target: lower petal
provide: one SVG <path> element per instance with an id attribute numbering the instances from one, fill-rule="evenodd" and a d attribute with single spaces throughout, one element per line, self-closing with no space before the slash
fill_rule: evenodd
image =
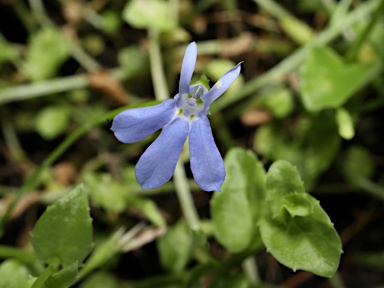
<path id="1" fill-rule="evenodd" d="M 192 122 L 189 141 L 190 151 L 190 159 L 191 169 L 195 180 L 201 189 L 208 191 L 220 191 L 223 182 L 226 174 L 223 160 L 214 141 L 209 121 L 205 114 Z"/>
<path id="2" fill-rule="evenodd" d="M 163 127 L 171 121 L 175 114 L 175 100 L 166 100 L 160 104 L 141 108 L 135 108 L 124 111 L 118 114 L 113 120 L 111 129 L 118 140 L 124 143 L 132 143 L 140 141 Z"/>
<path id="3" fill-rule="evenodd" d="M 184 144 L 189 132 L 189 123 L 185 118 L 178 117 L 167 126 L 166 126 L 159 136 L 147 149 L 143 154 L 137 163 L 135 172 L 138 183 L 139 182 L 143 189 L 153 189 L 159 187 L 169 181 L 173 174 L 178 159 L 182 150 Z"/>

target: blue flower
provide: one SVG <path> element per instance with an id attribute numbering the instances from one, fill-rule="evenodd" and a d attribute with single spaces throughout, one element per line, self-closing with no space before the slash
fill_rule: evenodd
<path id="1" fill-rule="evenodd" d="M 165 101 L 158 105 L 141 108 L 129 109 L 119 114 L 114 118 L 111 129 L 118 140 L 124 143 L 132 143 L 140 141 L 156 131 L 164 127 L 163 131 L 141 156 L 136 166 L 135 172 L 137 180 L 141 185 L 143 189 L 151 189 L 159 187 L 169 181 L 173 174 L 177 162 L 187 137 L 189 136 L 190 164 L 194 179 L 201 189 L 208 191 L 219 191 L 225 178 L 225 170 L 223 160 L 214 141 L 209 121 L 207 117 L 211 103 L 226 91 L 238 76 L 241 68 L 241 62 L 224 74 L 209 91 L 203 84 L 190 85 L 197 55 L 197 45 L 193 41 L 187 48 L 183 59 L 179 84 L 179 92 L 173 99 Z"/>

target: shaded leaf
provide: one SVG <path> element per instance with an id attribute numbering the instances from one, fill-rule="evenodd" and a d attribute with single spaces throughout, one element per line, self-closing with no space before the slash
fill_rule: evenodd
<path id="1" fill-rule="evenodd" d="M 303 103 L 306 109 L 310 111 L 316 111 L 327 108 L 336 108 L 342 105 L 356 92 L 372 80 L 373 76 L 377 74 L 379 70 L 379 66 L 370 64 L 345 64 L 340 56 L 328 47 L 315 47 L 310 50 L 308 55 L 300 70 L 301 81 L 300 90 Z"/>
<path id="2" fill-rule="evenodd" d="M 38 257 L 45 262 L 49 262 L 55 258 L 60 259 L 61 264 L 65 267 L 72 264 L 77 261 L 81 263 L 91 250 L 93 246 L 92 239 L 92 220 L 90 217 L 87 196 L 83 185 L 79 185 L 74 189 L 47 208 L 37 222 L 31 234 L 32 243 Z"/>
<path id="3" fill-rule="evenodd" d="M 211 202 L 211 208 L 212 220 L 214 227 L 214 233 L 217 240 L 231 252 L 238 252 L 250 247 L 254 242 L 258 242 L 257 237 L 258 232 L 256 224 L 263 212 L 263 203 L 265 195 L 265 173 L 264 168 L 253 153 L 239 148 L 234 148 L 229 151 L 225 158 L 225 166 L 227 175 L 222 187 L 222 192 L 215 193 Z"/>

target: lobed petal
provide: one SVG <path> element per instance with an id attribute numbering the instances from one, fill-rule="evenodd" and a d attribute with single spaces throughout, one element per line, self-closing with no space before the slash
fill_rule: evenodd
<path id="1" fill-rule="evenodd" d="M 192 122 L 189 141 L 190 151 L 190 163 L 192 172 L 195 180 L 199 187 L 205 191 L 221 191 L 221 186 L 224 181 L 226 173 L 223 160 L 214 141 L 209 121 L 206 115 L 202 115 L 197 119 Z"/>
<path id="2" fill-rule="evenodd" d="M 240 72 L 241 68 L 241 64 L 244 62 L 239 62 L 236 66 L 225 73 L 215 84 L 208 92 L 204 94 L 201 98 L 205 105 L 207 107 L 226 91 L 232 84 L 238 76 Z"/>
<path id="3" fill-rule="evenodd" d="M 114 133 L 116 138 L 123 143 L 132 143 L 140 141 L 169 123 L 176 114 L 175 105 L 175 100 L 166 100 L 160 104 L 141 108 L 135 108 L 124 111 L 118 114 L 113 120 L 111 129 Z"/>
<path id="4" fill-rule="evenodd" d="M 183 117 L 178 117 L 168 125 L 167 125 L 157 139 L 148 147 L 139 160 L 136 166 L 135 172 L 138 183 L 139 182 L 143 189 L 153 189 L 159 187 L 169 181 L 173 174 L 178 159 L 182 150 L 184 144 L 189 132 L 189 122 Z"/>
<path id="5" fill-rule="evenodd" d="M 181 71 L 179 83 L 179 94 L 181 97 L 184 93 L 185 94 L 189 93 L 189 88 L 191 80 L 193 74 L 196 61 L 197 53 L 197 46 L 195 42 L 191 42 L 188 46 L 184 55 Z"/>

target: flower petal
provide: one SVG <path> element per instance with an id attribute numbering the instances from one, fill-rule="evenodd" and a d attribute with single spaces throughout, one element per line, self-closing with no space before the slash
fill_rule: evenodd
<path id="1" fill-rule="evenodd" d="M 195 42 L 193 42 L 189 44 L 187 48 L 183 59 L 181 71 L 179 83 L 179 94 L 181 97 L 184 93 L 185 94 L 189 93 L 189 88 L 191 80 L 193 74 L 196 61 L 197 53 L 197 46 Z"/>
<path id="2" fill-rule="evenodd" d="M 201 98 L 205 105 L 207 107 L 227 90 L 239 75 L 241 68 L 241 64 L 244 62 L 239 62 L 236 66 L 225 73 L 215 84 L 208 92 L 201 97 Z"/>
<path id="3" fill-rule="evenodd" d="M 192 172 L 195 180 L 201 189 L 208 191 L 220 191 L 221 186 L 224 181 L 226 173 L 223 160 L 214 141 L 209 121 L 204 114 L 192 122 L 189 141 L 190 151 L 190 163 Z"/>
<path id="4" fill-rule="evenodd" d="M 169 123 L 175 115 L 176 112 L 175 107 L 175 100 L 166 100 L 160 104 L 141 108 L 135 108 L 124 111 L 118 114 L 113 120 L 111 129 L 118 140 L 124 143 L 132 143 L 140 141 Z"/>
<path id="5" fill-rule="evenodd" d="M 135 172 L 137 180 L 141 185 L 143 189 L 151 189 L 159 187 L 169 181 L 172 176 L 178 159 L 182 150 L 184 144 L 189 132 L 189 123 L 186 118 L 178 117 L 168 125 L 167 125 L 159 136 L 147 149 L 142 155 L 137 164 Z"/>

